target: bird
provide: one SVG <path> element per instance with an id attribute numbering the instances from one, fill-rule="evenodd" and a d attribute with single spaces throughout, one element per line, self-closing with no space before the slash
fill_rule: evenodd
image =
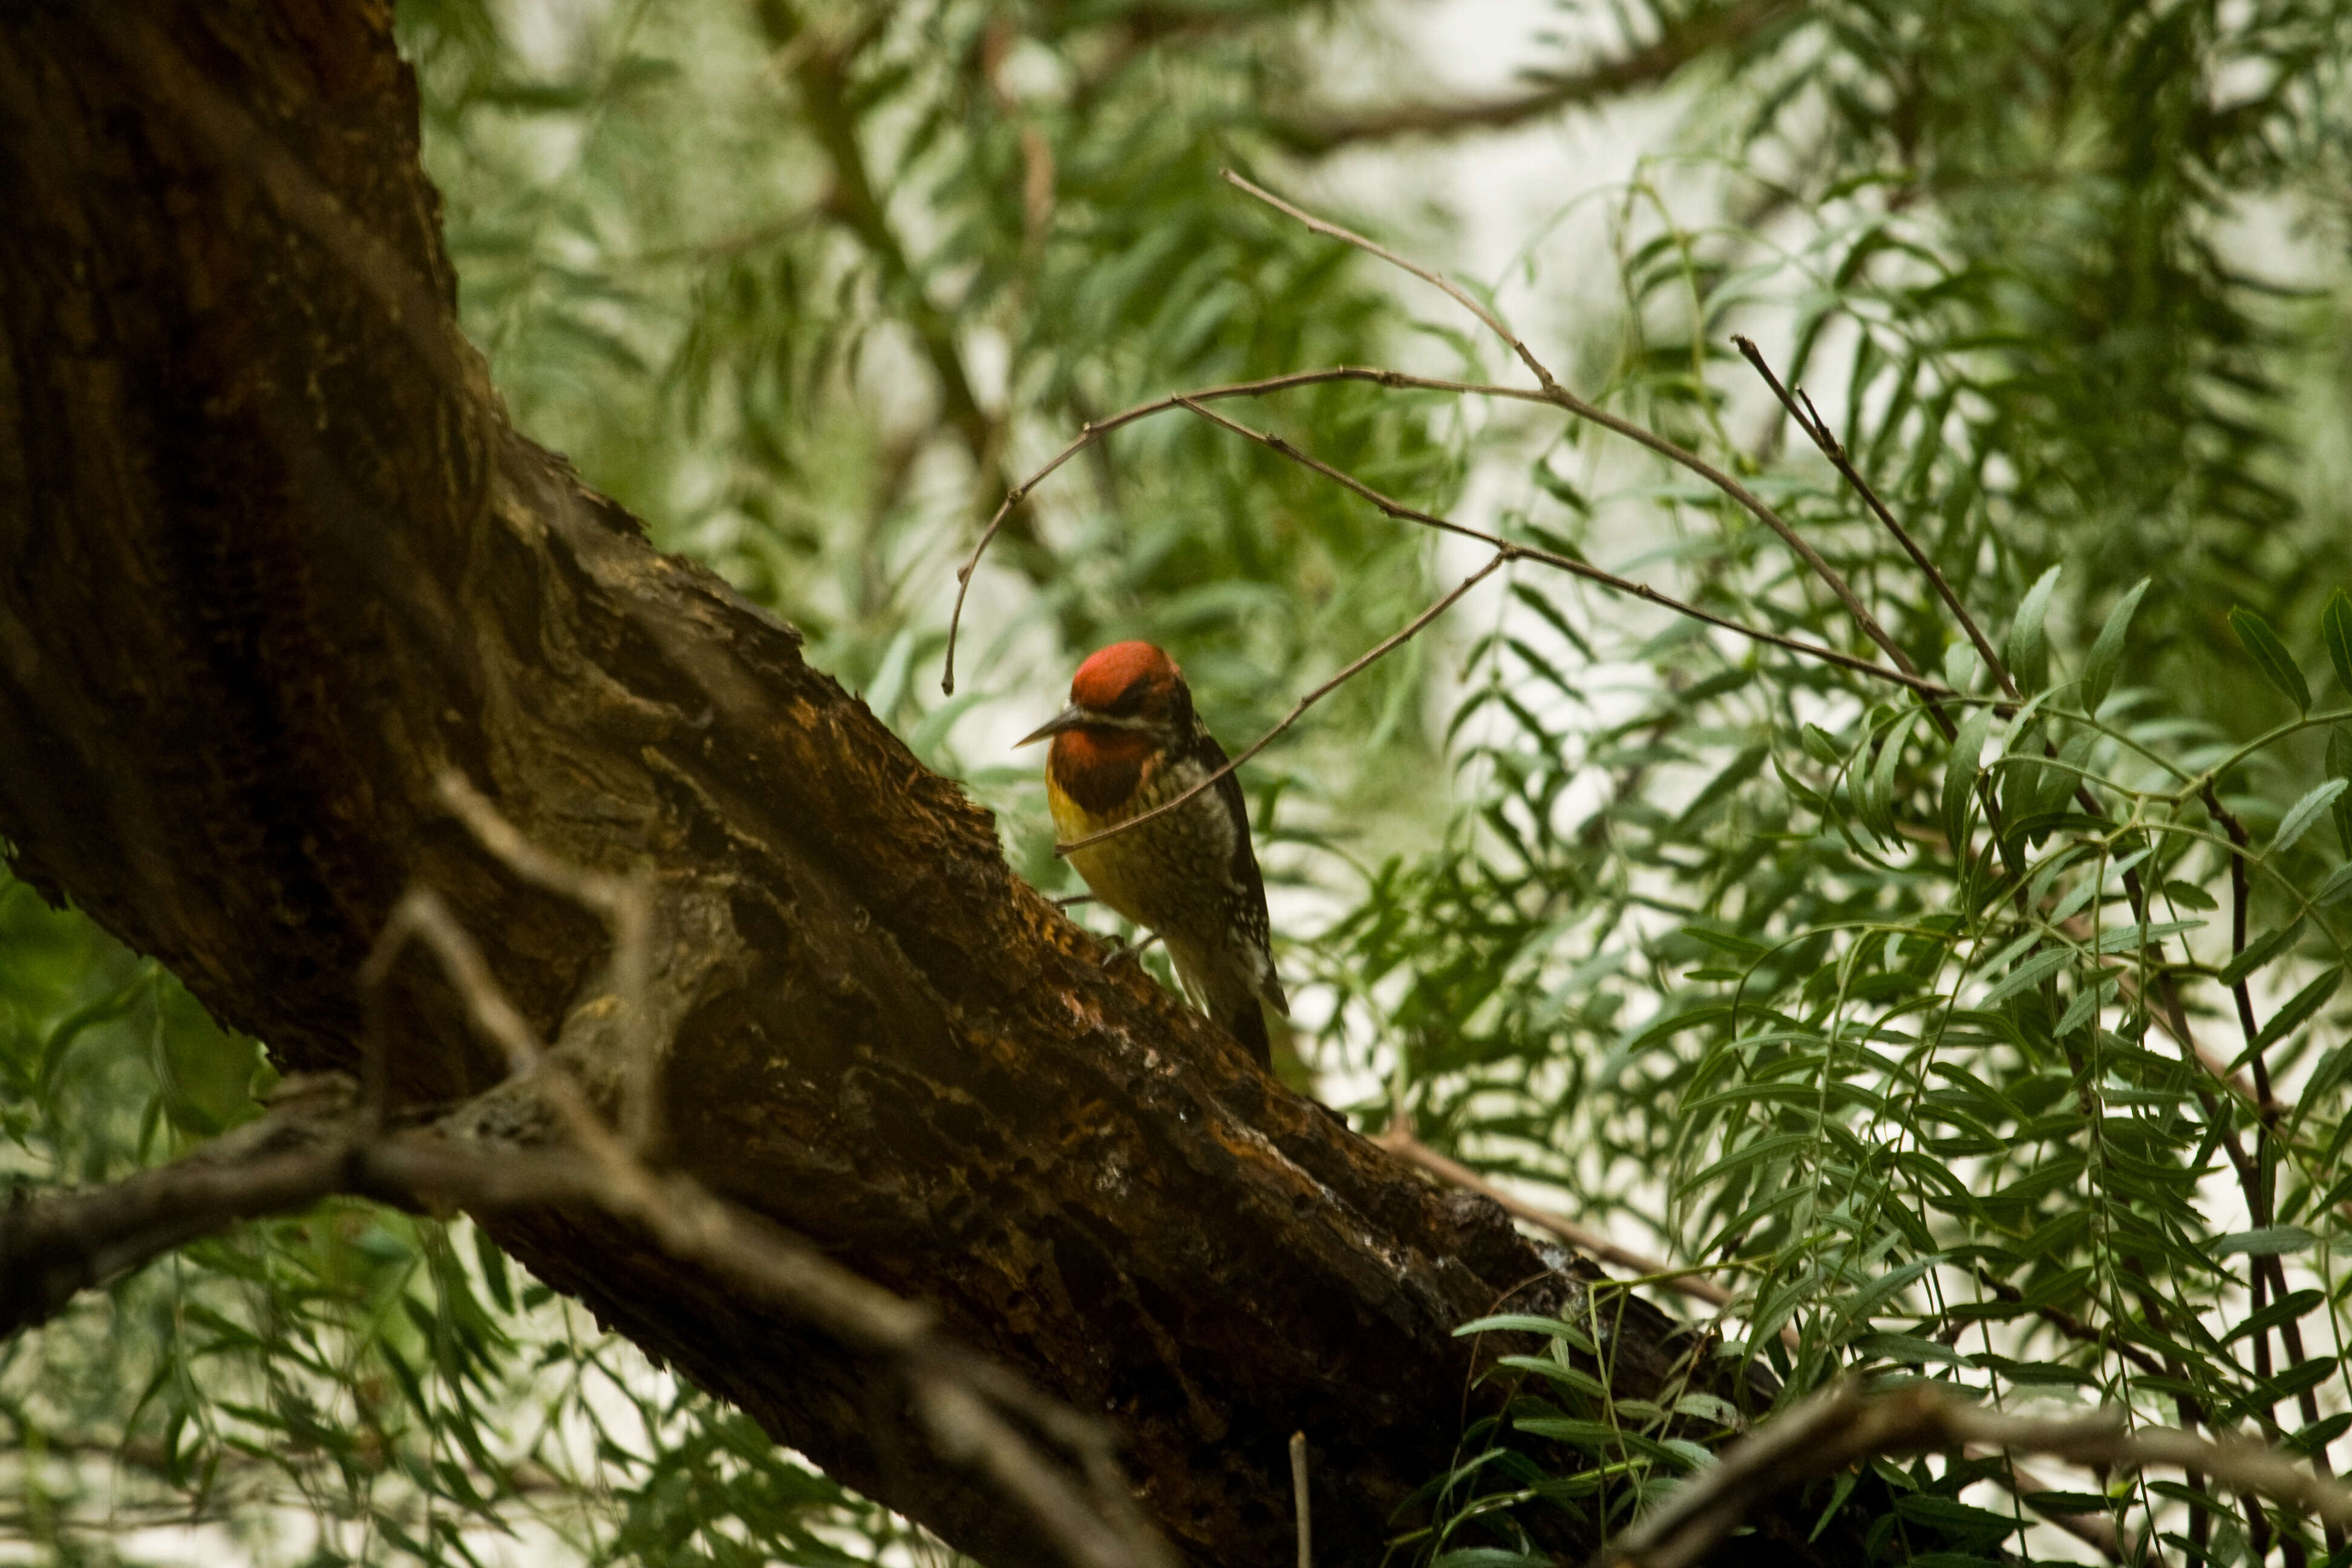
<path id="1" fill-rule="evenodd" d="M 1261 1003 L 1286 1017 L 1289 1009 L 1270 951 L 1270 921 L 1239 781 L 1229 773 L 1175 811 L 1067 856 L 1093 894 L 1114 911 L 1160 937 L 1185 989 L 1201 1009 L 1246 1047 L 1261 1067 L 1271 1066 L 1270 1038 Z M 1196 712 L 1191 691 L 1175 660 L 1150 642 L 1123 641 L 1100 648 L 1081 662 L 1071 683 L 1069 706 L 1017 743 L 1023 747 L 1051 738 L 1045 770 L 1049 806 L 1058 837 L 1067 843 L 1093 835 L 1169 801 L 1225 766 L 1229 758 Z"/>

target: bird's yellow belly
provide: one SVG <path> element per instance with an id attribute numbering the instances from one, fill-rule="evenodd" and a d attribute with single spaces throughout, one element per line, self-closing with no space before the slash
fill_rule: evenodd
<path id="1" fill-rule="evenodd" d="M 1068 858 L 1097 898 L 1128 921 L 1178 941 L 1219 930 L 1228 911 L 1216 907 L 1213 889 L 1222 879 L 1198 875 L 1200 867 L 1224 868 L 1234 853 L 1230 826 L 1213 793 L 1205 793 L 1175 812 L 1093 846 L 1072 852 Z M 1181 785 L 1154 780 L 1147 783 L 1133 808 L 1110 816 L 1092 815 L 1058 789 L 1048 789 L 1052 814 L 1060 840 L 1067 843 L 1111 826 L 1172 795 Z"/>

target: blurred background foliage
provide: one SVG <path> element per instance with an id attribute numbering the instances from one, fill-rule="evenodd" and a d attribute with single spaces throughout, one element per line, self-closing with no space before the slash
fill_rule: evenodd
<path id="1" fill-rule="evenodd" d="M 1846 1367 L 2264 1433 L 2319 1454 L 2346 1429 L 2341 941 L 2352 739 L 2322 625 L 2326 595 L 2352 577 L 2347 13 L 2328 0 L 1637 0 L 1625 5 L 1007 0 L 401 0 L 465 315 L 519 426 L 810 638 L 811 657 L 998 811 L 1016 867 L 1061 893 L 1033 758 L 1008 753 L 1093 645 L 1140 635 L 1171 648 L 1233 746 L 1475 563 L 1272 454 L 1176 412 L 1118 433 L 1041 489 L 975 578 L 953 697 L 938 689 L 955 571 L 998 499 L 1091 420 L 1170 391 L 1346 363 L 1505 380 L 1518 368 L 1437 295 L 1246 200 L 1216 177 L 1234 165 L 1486 289 L 1573 388 L 1741 473 L 1848 577 L 1914 661 L 1979 700 L 1943 710 L 1518 566 L 1336 698 L 1247 773 L 1300 1025 L 1289 1069 L 1324 1094 L 1664 1258 L 1708 1264 L 1733 1298 L 1708 1353 L 1759 1358 L 1796 1391 Z M 930 1562 L 944 1551 L 804 1467 L 533 1285 L 465 1226 L 351 1204 L 187 1250 L 0 1351 L 0 1542 L 45 1561 Z M 1878 656 L 1772 534 L 1682 473 L 1545 410 L 1336 384 L 1223 406 L 1398 498 L 1654 582 L 1732 618 Z M 0 892 L 0 1162 L 19 1185 L 103 1182 L 247 1118 L 272 1081 L 259 1047 L 215 1030 L 166 974 L 13 883 Z M 1745 1412 L 1704 1398 L 1639 1411 L 1591 1396 L 1606 1336 L 1570 1322 L 1433 1492 L 1435 1521 L 1399 1554 L 1494 1566 L 1538 1551 L 1547 1509 L 1623 1518 Z M 1902 1502 L 1873 1544 L 1885 1561 L 2080 1551 L 1987 1484 L 1991 1464 L 1880 1466 Z M 1737 358 L 1735 331 L 1803 384 L 2041 703 L 2003 715 L 1953 616 Z M 2164 1531 L 2167 1561 L 2314 1560 L 2338 1545 L 2189 1487 L 2083 1481 L 2068 1507 Z M 2174 1027 L 2294 1109 L 2264 1112 L 2185 1058 Z M 2259 847 L 2234 933 L 2229 823 Z M 2084 692 L 2100 631 L 2141 582 L 2098 685 Z"/>

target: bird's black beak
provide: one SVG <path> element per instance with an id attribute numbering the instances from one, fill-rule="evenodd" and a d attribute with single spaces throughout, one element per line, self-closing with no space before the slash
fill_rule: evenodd
<path id="1" fill-rule="evenodd" d="M 1080 726 L 1087 721 L 1088 714 L 1078 705 L 1073 704 L 1017 742 L 1016 747 L 1024 747 Z"/>

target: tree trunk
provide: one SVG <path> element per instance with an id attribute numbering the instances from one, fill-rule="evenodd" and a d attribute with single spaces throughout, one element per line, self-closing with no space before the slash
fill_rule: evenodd
<path id="1" fill-rule="evenodd" d="M 362 1039 L 355 973 L 394 899 L 414 881 L 446 896 L 530 1019 L 603 1085 L 604 931 L 580 910 L 520 886 L 433 804 L 436 771 L 457 767 L 545 847 L 593 866 L 657 872 L 656 1016 L 670 1150 L 709 1188 L 805 1235 L 869 1278 L 936 1306 L 951 1333 L 1118 1426 L 1147 1511 L 1193 1560 L 1240 1568 L 1288 1556 L 1287 1436 L 1307 1433 L 1324 1562 L 1371 1562 L 1406 1495 L 1449 1463 L 1473 1360 L 1454 1325 L 1502 1305 L 1552 1310 L 1579 1289 L 1483 1199 L 1439 1191 L 1255 1068 L 1233 1042 L 1072 926 L 1004 866 L 991 819 L 801 657 L 798 637 L 695 566 L 650 550 L 633 520 L 507 426 L 478 357 L 456 335 L 436 196 L 418 169 L 416 86 L 394 52 L 389 5 L 357 0 L 15 5 L 0 46 L 0 805 L 16 872 L 168 963 L 222 1021 L 261 1037 L 288 1070 L 357 1070 Z M 929 1458 L 855 1359 L 607 1226 L 545 1214 L 495 1221 L 493 1234 L 543 1278 L 840 1479 L 992 1563 L 1034 1562 L 1041 1552 L 978 1488 Z M 414 963 L 389 1004 L 386 1063 L 397 1100 L 463 1101 L 481 1138 L 544 1141 L 439 983 Z M 1635 1392 L 1664 1364 L 1668 1321 L 1636 1301 L 1622 1321 L 1617 1375 Z"/>

